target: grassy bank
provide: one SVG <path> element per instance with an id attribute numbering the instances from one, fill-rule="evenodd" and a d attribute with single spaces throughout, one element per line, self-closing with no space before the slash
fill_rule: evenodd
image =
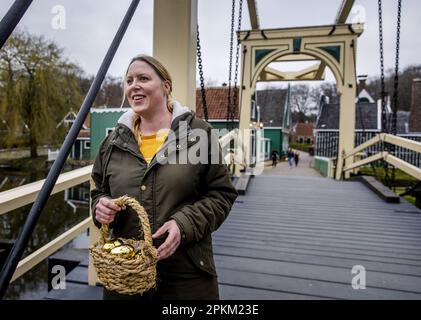
<path id="1" fill-rule="evenodd" d="M 4 171 L 8 171 L 10 170 L 14 172 L 14 173 L 22 171 L 23 172 L 43 170 L 45 167 L 45 163 L 47 159 L 47 156 L 40 156 L 34 159 L 28 158 L 12 159 L 14 160 L 4 159 L 0 160 L 0 164 L 4 169 Z"/>
<path id="2" fill-rule="evenodd" d="M 395 169 L 395 187 L 396 185 L 395 191 L 398 195 L 404 193 L 407 187 L 415 185 L 418 181 L 418 180 L 398 169 Z M 364 175 L 374 176 L 378 180 L 384 184 L 385 176 L 385 169 L 382 167 L 375 167 L 375 173 L 372 167 L 368 166 L 360 169 L 360 173 Z M 416 199 L 414 197 L 407 195 L 409 196 L 403 196 L 406 200 L 415 205 Z M 392 173 L 392 169 L 389 169 L 389 176 L 391 177 Z"/>
<path id="3" fill-rule="evenodd" d="M 398 169 L 396 169 L 395 172 L 395 180 L 396 186 L 401 187 L 405 187 L 414 185 L 418 180 Z M 371 166 L 367 166 L 360 169 L 361 174 L 367 175 L 374 176 L 379 180 L 384 181 L 386 173 L 385 174 L 385 169 L 382 167 L 375 167 L 375 173 L 373 170 Z M 393 175 L 392 174 L 392 169 L 389 169 L 389 176 Z"/>

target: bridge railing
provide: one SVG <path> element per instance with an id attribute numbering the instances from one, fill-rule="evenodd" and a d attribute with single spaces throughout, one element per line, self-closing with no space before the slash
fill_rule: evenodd
<path id="1" fill-rule="evenodd" d="M 383 151 L 359 161 L 357 161 L 348 166 L 344 166 L 343 171 L 345 172 L 368 164 L 379 160 L 383 160 L 415 178 L 421 181 L 421 169 L 401 159 L 386 151 Z M 390 134 L 382 133 L 356 147 L 347 154 L 346 154 L 344 158 L 354 157 L 370 146 L 380 143 L 386 143 L 407 149 L 421 154 L 421 144 L 420 142 L 407 139 Z"/>
<path id="2" fill-rule="evenodd" d="M 45 179 L 8 190 L 0 193 L 0 215 L 18 208 L 25 206 L 34 202 L 42 186 L 45 182 Z M 80 184 L 89 180 L 92 169 L 92 165 L 61 174 L 56 183 L 51 194 L 57 193 Z"/>
<path id="3" fill-rule="evenodd" d="M 98 239 L 99 233 L 90 216 L 88 216 L 82 221 L 26 257 L 19 262 L 10 282 L 14 281 L 36 266 L 51 255 L 59 250 L 78 236 L 89 229 L 89 245 L 94 244 Z M 29 204 L 33 203 L 36 199 L 46 179 L 43 179 L 23 186 L 14 188 L 0 193 L 0 215 L 4 214 Z M 64 173 L 59 176 L 51 194 L 57 193 L 91 180 L 90 179 L 93 166 L 90 165 L 85 167 L 77 169 Z M 231 141 L 237 137 L 237 131 L 233 130 L 218 140 L 223 150 L 228 146 Z M 95 285 L 97 281 L 95 270 L 91 260 L 89 262 L 88 281 L 89 285 Z"/>
<path id="4" fill-rule="evenodd" d="M 229 164 L 231 163 L 233 159 L 231 157 L 230 147 L 231 141 L 237 139 L 238 133 L 238 129 L 234 129 L 223 136 L 219 139 L 219 142 L 223 153 L 223 157 L 226 163 Z"/>
<path id="5" fill-rule="evenodd" d="M 91 217 L 86 217 L 83 221 L 79 223 L 31 254 L 19 261 L 18 265 L 11 279 L 12 282 L 33 268 L 49 256 L 58 250 L 88 229 L 94 226 Z M 34 202 L 44 183 L 45 179 L 8 190 L 0 193 L 0 215 L 4 214 Z M 53 189 L 52 194 L 60 192 L 83 183 L 89 181 L 92 169 L 92 165 L 61 174 L 57 180 L 57 182 Z M 89 235 L 96 234 L 93 230 Z"/>
<path id="6" fill-rule="evenodd" d="M 245 146 L 240 136 L 239 129 L 237 128 L 231 131 L 219 139 L 220 144 L 225 162 L 230 168 L 231 165 L 233 170 L 232 174 L 238 177 L 241 173 L 241 171 L 246 169 L 248 165 L 245 157 L 246 155 Z M 232 146 L 231 142 L 235 142 L 233 146 Z"/>

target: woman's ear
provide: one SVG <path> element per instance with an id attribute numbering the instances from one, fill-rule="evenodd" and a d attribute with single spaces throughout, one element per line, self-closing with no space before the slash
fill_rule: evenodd
<path id="1" fill-rule="evenodd" d="M 167 96 L 170 95 L 171 91 L 171 86 L 168 80 L 164 80 L 166 81 L 163 81 L 163 87 L 164 91 Z"/>

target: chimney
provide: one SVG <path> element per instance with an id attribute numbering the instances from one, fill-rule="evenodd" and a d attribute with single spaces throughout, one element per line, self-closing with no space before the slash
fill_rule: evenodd
<path id="1" fill-rule="evenodd" d="M 412 90 L 411 105 L 409 121 L 409 131 L 412 132 L 421 132 L 421 78 L 415 78 L 412 82 Z"/>
<path id="2" fill-rule="evenodd" d="M 329 97 L 323 94 L 322 93 L 321 98 L 320 104 L 329 104 Z"/>
<path id="3" fill-rule="evenodd" d="M 359 76 L 358 77 L 358 81 L 359 79 L 358 86 L 358 94 L 364 89 L 366 88 L 366 81 L 368 76 L 366 75 L 361 75 Z"/>

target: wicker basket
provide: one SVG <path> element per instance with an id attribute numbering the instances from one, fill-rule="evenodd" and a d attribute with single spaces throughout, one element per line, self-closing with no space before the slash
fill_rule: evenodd
<path id="1" fill-rule="evenodd" d="M 132 207 L 137 213 L 139 217 L 141 232 L 143 229 L 144 240 L 122 239 L 125 244 L 129 244 L 136 248 L 140 246 L 141 253 L 138 257 L 131 259 L 126 259 L 110 253 L 106 251 L 102 248 L 108 236 L 109 230 L 108 225 L 102 225 L 101 230 L 101 236 L 98 242 L 90 248 L 90 252 L 99 280 L 104 287 L 109 290 L 128 295 L 141 294 L 156 286 L 156 274 L 157 252 L 156 248 L 152 244 L 151 230 L 148 217 L 143 207 L 133 198 L 127 196 L 123 196 L 116 199 L 112 200 L 118 206 L 126 205 Z"/>

